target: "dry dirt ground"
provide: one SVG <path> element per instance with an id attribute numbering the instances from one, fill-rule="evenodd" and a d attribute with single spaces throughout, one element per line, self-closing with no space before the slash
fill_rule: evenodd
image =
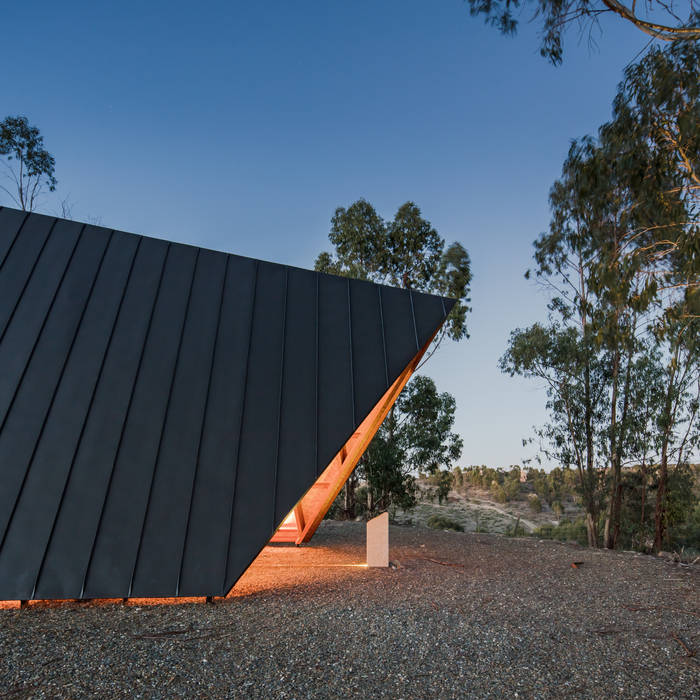
<path id="1" fill-rule="evenodd" d="M 700 687 L 700 620 L 699 569 L 639 555 L 593 551 L 550 541 L 391 527 L 393 569 L 364 568 L 364 524 L 325 522 L 309 547 L 267 547 L 227 599 L 208 605 L 203 603 L 147 606 L 143 604 L 36 604 L 24 609 L 0 610 L 0 698 L 136 697 L 149 698 L 483 698 L 616 698 L 697 698 Z"/>

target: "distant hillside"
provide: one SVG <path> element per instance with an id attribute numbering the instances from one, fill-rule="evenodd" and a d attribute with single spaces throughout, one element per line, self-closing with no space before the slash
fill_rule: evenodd
<path id="1" fill-rule="evenodd" d="M 517 482 L 517 492 L 509 494 L 507 501 L 498 491 L 495 495 L 492 490 L 471 484 L 453 485 L 440 504 L 437 487 L 430 478 L 423 476 L 418 478 L 418 504 L 409 511 L 396 511 L 394 520 L 400 524 L 428 525 L 429 518 L 437 516 L 446 518 L 459 524 L 466 532 L 505 533 L 514 534 L 516 524 L 521 532 L 529 534 L 542 525 L 555 525 L 563 518 L 574 520 L 583 512 L 572 496 L 565 496 L 556 512 L 546 501 L 537 496 L 534 484 L 526 482 Z"/>

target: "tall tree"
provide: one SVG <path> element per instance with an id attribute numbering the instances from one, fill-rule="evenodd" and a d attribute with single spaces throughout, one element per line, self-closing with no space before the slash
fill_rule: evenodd
<path id="1" fill-rule="evenodd" d="M 329 239 L 335 251 L 321 253 L 314 264 L 316 270 L 447 296 L 457 300 L 428 357 L 447 336 L 457 341 L 469 337 L 466 322 L 470 299 L 471 266 L 468 253 L 458 241 L 448 246 L 429 221 L 423 218 L 420 209 L 412 202 L 407 202 L 400 207 L 392 221 L 384 221 L 369 202 L 361 198 L 346 208 L 339 207 L 332 218 Z"/>
<path id="2" fill-rule="evenodd" d="M 408 385 L 397 401 L 396 410 L 389 414 L 360 462 L 360 475 L 366 480 L 368 495 L 367 507 L 370 514 L 393 505 L 406 508 L 415 503 L 415 486 L 413 474 L 419 470 L 434 474 L 442 468 L 449 469 L 460 456 L 463 445 L 462 438 L 452 431 L 454 422 L 456 404 L 453 396 L 446 392 L 439 393 L 433 380 L 424 376 L 416 376 Z"/>
<path id="3" fill-rule="evenodd" d="M 632 0 L 631 6 L 617 0 L 468 0 L 472 16 L 482 15 L 487 23 L 497 28 L 502 34 L 511 35 L 516 33 L 518 26 L 518 17 L 526 8 L 531 9 L 533 17 L 541 23 L 541 38 L 540 53 L 554 64 L 560 64 L 563 56 L 563 36 L 567 28 L 576 23 L 581 30 L 590 30 L 599 25 L 600 18 L 605 15 L 612 15 L 629 23 L 655 39 L 672 42 L 683 41 L 694 41 L 700 39 L 700 22 L 696 13 L 694 0 L 687 0 L 685 8 L 676 10 L 673 3 L 662 0 L 650 0 L 638 6 L 636 0 Z M 654 11 L 663 15 L 661 22 L 655 21 Z M 689 18 L 687 22 L 683 20 L 682 15 Z"/>
<path id="4" fill-rule="evenodd" d="M 0 158 L 5 167 L 7 179 L 11 182 L 9 187 L 0 184 L 0 189 L 7 193 L 16 205 L 23 210 L 32 211 L 44 188 L 54 192 L 57 182 L 54 175 L 55 163 L 53 156 L 44 148 L 43 137 L 36 126 L 31 126 L 25 116 L 8 116 L 0 124 Z"/>
<path id="5" fill-rule="evenodd" d="M 629 193 L 628 212 L 630 235 L 626 245 L 627 254 L 640 258 L 645 284 L 663 292 L 685 286 L 698 287 L 700 275 L 700 79 L 700 42 L 679 42 L 663 48 L 653 46 L 639 62 L 628 66 L 613 103 L 613 119 L 600 129 L 601 145 L 608 153 L 608 159 L 623 176 Z"/>
<path id="6" fill-rule="evenodd" d="M 683 464 L 700 444 L 700 426 L 698 419 L 700 396 L 700 295 L 686 290 L 683 302 L 665 315 L 663 324 L 656 329 L 658 340 L 666 345 L 666 363 L 662 377 L 662 394 L 656 421 L 660 448 L 658 485 L 656 498 L 654 547 L 656 551 L 662 549 L 667 530 L 669 465 L 674 460 L 677 466 Z"/>
<path id="7" fill-rule="evenodd" d="M 459 341 L 468 337 L 466 318 L 469 311 L 470 259 L 464 247 L 457 241 L 446 247 L 445 241 L 412 201 L 402 204 L 392 221 L 385 221 L 367 200 L 361 199 L 348 206 L 337 208 L 331 220 L 329 237 L 334 252 L 323 252 L 316 259 L 315 270 L 451 297 L 458 300 L 423 361 L 432 355 L 446 336 Z M 461 451 L 461 441 L 451 430 L 454 419 L 454 399 L 447 394 L 438 394 L 432 379 L 416 376 L 407 386 L 381 427 L 361 460 L 358 471 L 367 480 L 369 511 L 391 503 L 411 504 L 415 490 L 411 472 L 418 468 L 432 470 L 451 463 L 454 453 Z M 356 480 L 352 476 L 345 488 L 345 517 L 354 517 Z"/>
<path id="8" fill-rule="evenodd" d="M 506 352 L 500 361 L 501 370 L 512 376 L 518 375 L 539 380 L 546 385 L 549 421 L 535 431 L 541 453 L 549 460 L 566 468 L 575 467 L 586 519 L 588 545 L 596 548 L 599 544 L 598 522 L 603 502 L 602 479 L 599 463 L 604 450 L 603 441 L 605 420 L 608 410 L 607 390 L 609 374 L 606 364 L 596 350 L 590 334 L 572 325 L 568 327 L 554 321 L 547 325 L 535 324 L 529 328 L 512 331 Z"/>
<path id="9" fill-rule="evenodd" d="M 669 452 L 679 453 L 678 428 L 693 405 L 691 395 L 677 383 L 695 380 L 698 360 L 687 338 L 697 338 L 699 288 L 696 153 L 690 155 L 689 144 L 699 143 L 697 129 L 700 57 L 697 47 L 673 45 L 629 68 L 615 101 L 613 120 L 601 128 L 597 139 L 587 138 L 573 143 L 560 178 L 551 191 L 552 223 L 535 245 L 536 275 L 553 295 L 549 306 L 553 319 L 548 338 L 542 339 L 541 328 L 515 332 L 501 366 L 506 371 L 545 379 L 558 398 L 549 402 L 551 421 L 544 433 L 557 446 L 563 445 L 563 434 L 575 447 L 576 412 L 569 413 L 573 398 L 581 397 L 585 449 L 572 452 L 608 475 L 609 490 L 604 544 L 617 547 L 621 529 L 622 465 L 639 450 L 640 439 L 632 432 L 639 427 L 640 401 L 648 408 L 636 374 L 648 347 L 657 348 L 659 358 L 668 358 L 662 397 L 651 423 L 659 429 L 660 478 L 657 501 L 657 534 L 661 523 Z M 590 487 L 580 479 L 589 519 L 595 515 Z M 652 119 L 641 105 L 653 106 L 656 113 Z M 593 374 L 599 378 L 600 392 L 593 391 Z M 691 445 L 693 433 L 680 443 Z"/>

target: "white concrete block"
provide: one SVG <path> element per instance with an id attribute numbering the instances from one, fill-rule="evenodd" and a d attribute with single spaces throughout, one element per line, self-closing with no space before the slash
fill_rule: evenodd
<path id="1" fill-rule="evenodd" d="M 386 512 L 378 516 L 367 522 L 367 565 L 370 567 L 389 567 L 389 516 Z"/>

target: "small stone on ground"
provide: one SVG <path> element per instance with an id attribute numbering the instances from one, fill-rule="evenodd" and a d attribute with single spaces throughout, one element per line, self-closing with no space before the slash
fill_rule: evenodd
<path id="1" fill-rule="evenodd" d="M 173 605 L 54 603 L 0 611 L 0 698 L 349 698 L 697 698 L 700 685 L 700 604 L 698 569 L 647 556 L 587 549 L 548 541 L 392 526 L 389 569 L 364 568 L 365 534 L 364 524 L 325 522 L 310 545 L 304 547 L 268 546 L 225 601 Z"/>

